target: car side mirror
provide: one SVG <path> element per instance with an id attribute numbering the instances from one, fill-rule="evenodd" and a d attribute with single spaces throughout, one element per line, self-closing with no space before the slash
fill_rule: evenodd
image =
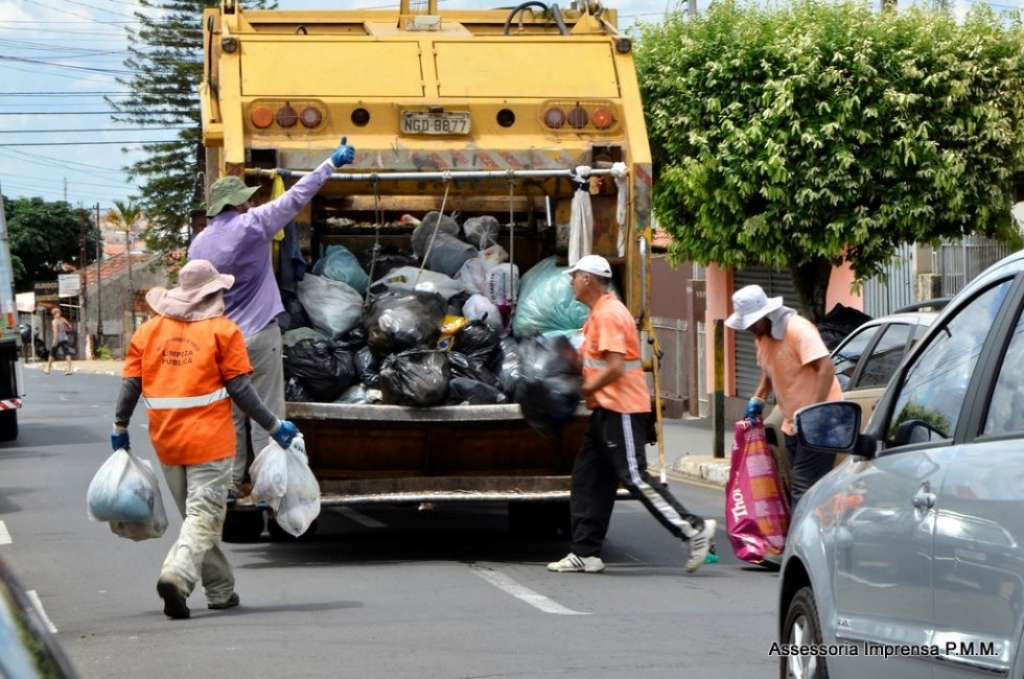
<path id="1" fill-rule="evenodd" d="M 862 413 L 859 403 L 844 401 L 832 401 L 812 405 L 798 410 L 794 415 L 799 443 L 805 448 L 818 450 L 831 453 L 852 453 L 858 446 Z"/>

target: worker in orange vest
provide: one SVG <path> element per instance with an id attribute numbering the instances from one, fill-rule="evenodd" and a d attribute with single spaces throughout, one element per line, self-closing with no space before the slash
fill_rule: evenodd
<path id="1" fill-rule="evenodd" d="M 163 563 L 157 586 L 167 617 L 178 619 L 190 618 L 187 598 L 201 579 L 209 609 L 225 609 L 239 605 L 232 568 L 219 548 L 235 451 L 235 432 L 232 419 L 232 401 L 286 449 L 299 432 L 293 423 L 280 420 L 270 411 L 250 383 L 251 367 L 243 335 L 238 326 L 224 315 L 224 292 L 234 284 L 234 276 L 221 273 L 207 260 L 191 260 L 179 271 L 180 286 L 170 289 L 155 287 L 145 297 L 158 316 L 143 324 L 133 336 L 124 366 L 111 441 L 113 449 L 130 448 L 128 425 L 140 397 L 147 408 L 149 434 L 170 491 L 184 519 L 179 536 Z"/>

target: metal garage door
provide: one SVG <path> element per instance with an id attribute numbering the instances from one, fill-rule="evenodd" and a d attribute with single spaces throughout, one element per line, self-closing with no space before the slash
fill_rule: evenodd
<path id="1" fill-rule="evenodd" d="M 734 273 L 735 290 L 753 284 L 760 285 L 769 297 L 783 296 L 785 305 L 798 309 L 797 295 L 789 273 L 762 268 L 751 268 Z M 755 390 L 761 374 L 756 361 L 756 353 L 752 334 L 747 332 L 736 332 L 736 397 L 749 398 Z"/>

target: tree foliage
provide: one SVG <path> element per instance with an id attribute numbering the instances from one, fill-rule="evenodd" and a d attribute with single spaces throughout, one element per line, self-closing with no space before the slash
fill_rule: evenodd
<path id="1" fill-rule="evenodd" d="M 115 120 L 156 127 L 189 126 L 177 133 L 175 142 L 143 144 L 146 156 L 128 169 L 129 175 L 139 183 L 142 193 L 140 204 L 148 218 L 147 244 L 154 250 L 165 252 L 184 249 L 187 243 L 188 212 L 203 197 L 198 182 L 197 149 L 200 119 L 198 87 L 202 77 L 202 40 L 201 21 L 203 9 L 216 3 L 200 0 L 139 0 L 140 10 L 134 13 L 142 27 L 127 27 L 129 56 L 123 64 L 134 74 L 129 78 L 119 78 L 120 83 L 129 87 L 132 94 L 123 98 L 107 98 L 115 113 Z"/>
<path id="2" fill-rule="evenodd" d="M 32 291 L 35 281 L 55 281 L 58 274 L 66 273 L 81 267 L 81 237 L 84 224 L 87 254 L 95 253 L 100 234 L 88 210 L 72 207 L 66 202 L 48 202 L 38 198 L 19 198 L 11 199 L 4 197 L 3 202 L 14 273 L 16 291 Z"/>
<path id="3" fill-rule="evenodd" d="M 143 144 L 146 157 L 127 168 L 131 177 L 139 183 L 141 190 L 140 206 L 149 223 L 145 238 L 150 249 L 166 254 L 184 250 L 187 245 L 190 211 L 199 207 L 204 198 L 203 181 L 199 166 L 201 150 L 200 101 L 198 91 L 203 73 L 202 17 L 204 9 L 219 4 L 217 0 L 139 0 L 140 10 L 134 13 L 142 27 L 127 28 L 129 57 L 123 63 L 134 75 L 117 79 L 132 91 L 128 97 L 106 99 L 115 111 L 114 120 L 159 128 L 185 126 L 172 142 Z M 258 1 L 245 3 L 256 7 L 274 4 Z"/>
<path id="4" fill-rule="evenodd" d="M 985 5 L 977 4 L 960 24 L 947 14 L 918 8 L 876 14 L 865 2 L 796 0 L 784 5 L 713 3 L 707 13 L 690 18 L 676 12 L 659 25 L 641 26 L 636 54 L 655 166 L 654 206 L 660 223 L 675 238 L 669 253 L 675 258 L 741 269 L 759 265 L 791 272 L 804 313 L 817 320 L 823 317 L 830 268 L 848 260 L 859 279 L 881 274 L 899 245 L 974 234 L 1020 241 L 1009 212 L 1013 199 L 1013 176 L 1024 160 L 1024 36 L 1019 21 L 998 17 Z"/>

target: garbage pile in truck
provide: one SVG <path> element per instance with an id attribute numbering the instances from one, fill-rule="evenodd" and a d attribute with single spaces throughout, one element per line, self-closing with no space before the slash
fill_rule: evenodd
<path id="1" fill-rule="evenodd" d="M 282 315 L 286 400 L 423 407 L 519 403 L 530 425 L 551 436 L 571 417 L 580 400 L 581 369 L 574 345 L 590 310 L 573 296 L 570 279 L 552 256 L 540 262 L 522 275 L 498 240 L 501 224 L 492 216 L 472 217 L 460 225 L 450 216 L 431 211 L 414 227 L 407 250 L 351 252 L 342 245 L 330 245 L 296 286 L 296 297 L 285 299 L 286 314 Z"/>

